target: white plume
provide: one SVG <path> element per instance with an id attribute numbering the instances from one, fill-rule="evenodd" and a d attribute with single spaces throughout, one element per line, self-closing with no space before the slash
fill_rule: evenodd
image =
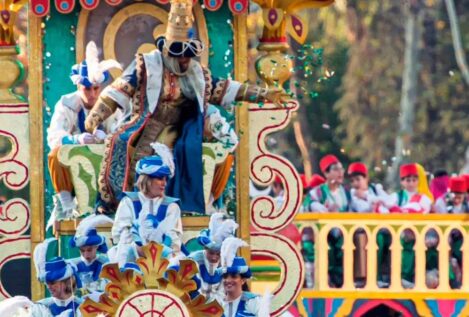
<path id="1" fill-rule="evenodd" d="M 107 59 L 109 60 L 104 60 L 99 63 L 99 71 L 102 73 L 109 70 L 109 69 L 116 68 L 121 70 L 123 69 L 121 64 L 115 60 L 111 59 Z"/>
<path id="2" fill-rule="evenodd" d="M 50 244 L 57 240 L 53 237 L 45 240 L 41 243 L 36 246 L 34 250 L 33 257 L 36 270 L 37 278 L 41 280 L 44 276 L 45 272 L 45 267 L 47 251 Z"/>
<path id="3" fill-rule="evenodd" d="M 264 294 L 261 298 L 259 302 L 259 309 L 257 315 L 259 317 L 270 317 L 270 309 L 271 305 L 272 295 L 269 290 L 266 290 Z"/>
<path id="4" fill-rule="evenodd" d="M 217 228 L 223 223 L 223 219 L 225 215 L 225 214 L 221 212 L 217 212 L 213 214 L 210 216 L 209 227 L 210 235 L 213 236 L 213 232 L 215 232 L 216 228 Z"/>
<path id="5" fill-rule="evenodd" d="M 213 231 L 211 231 L 212 239 L 213 241 L 222 243 L 223 241 L 229 237 L 233 236 L 236 230 L 239 226 L 233 219 L 228 219 L 224 221 Z"/>
<path id="6" fill-rule="evenodd" d="M 221 249 L 221 266 L 224 267 L 230 267 L 233 263 L 233 261 L 236 256 L 236 255 L 238 248 L 243 247 L 247 247 L 248 245 L 246 242 L 238 238 L 234 237 L 229 237 L 223 241 Z"/>
<path id="7" fill-rule="evenodd" d="M 153 149 L 155 153 L 156 154 L 160 156 L 164 164 L 168 166 L 171 174 L 170 177 L 173 177 L 175 169 L 173 154 L 171 150 L 165 145 L 161 143 L 157 142 L 154 142 L 149 145 L 153 148 Z"/>
<path id="8" fill-rule="evenodd" d="M 107 224 L 113 224 L 114 222 L 112 219 L 107 216 L 100 214 L 101 215 L 93 214 L 89 216 L 81 220 L 81 221 L 77 227 L 76 232 L 76 237 L 83 236 L 84 236 L 91 230 L 96 228 L 97 226 Z"/>
<path id="9" fill-rule="evenodd" d="M 102 81 L 101 80 L 101 76 L 103 76 L 103 74 L 99 72 L 99 52 L 96 45 L 93 41 L 91 41 L 87 44 L 86 49 L 86 53 L 85 57 L 87 66 L 88 73 L 88 77 L 89 81 L 93 83 Z"/>
<path id="10" fill-rule="evenodd" d="M 113 68 L 122 69 L 121 64 L 114 60 L 110 59 L 99 62 L 99 53 L 98 49 L 96 45 L 92 40 L 86 45 L 86 61 L 88 73 L 88 78 L 90 82 L 94 84 L 98 83 L 102 83 L 104 80 L 104 72 L 109 70 Z"/>
<path id="11" fill-rule="evenodd" d="M 21 310 L 25 310 L 30 308 L 33 304 L 31 300 L 24 296 L 15 296 L 15 297 L 3 299 L 0 303 L 0 316 L 13 316 L 21 312 Z"/>

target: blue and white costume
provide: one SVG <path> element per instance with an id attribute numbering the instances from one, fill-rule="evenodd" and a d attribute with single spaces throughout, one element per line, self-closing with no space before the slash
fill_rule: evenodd
<path id="1" fill-rule="evenodd" d="M 260 296 L 247 291 L 243 291 L 241 295 L 237 299 L 230 301 L 224 300 L 223 303 L 224 313 L 223 317 L 245 317 L 258 316 L 259 311 L 261 307 L 261 298 Z M 223 267 L 218 270 L 222 274 L 240 274 L 242 278 L 248 279 L 252 277 L 251 271 L 244 258 L 240 257 L 235 257 L 232 263 L 227 267 Z"/>
<path id="2" fill-rule="evenodd" d="M 103 215 L 90 215 L 81 221 L 77 228 L 75 236 L 69 242 L 71 248 L 79 248 L 87 246 L 92 246 L 97 247 L 97 252 L 101 253 L 92 260 L 88 261 L 83 256 L 71 260 L 76 266 L 78 275 L 84 287 L 89 291 L 103 291 L 105 286 L 106 281 L 99 278 L 103 265 L 107 263 L 108 259 L 106 255 L 108 249 L 106 243 L 105 237 L 97 233 L 96 226 L 107 223 L 113 223 L 112 219 Z"/>
<path id="3" fill-rule="evenodd" d="M 112 236 L 114 243 L 127 243 L 132 242 L 136 246 L 144 245 L 150 241 L 154 241 L 158 243 L 163 244 L 176 253 L 181 250 L 182 225 L 181 218 L 181 212 L 178 203 L 178 199 L 170 197 L 164 195 L 160 197 L 152 198 L 148 198 L 143 192 L 126 192 L 119 205 L 116 214 L 114 224 L 112 230 Z M 172 174 L 169 165 L 164 162 L 160 156 L 155 155 L 141 159 L 137 164 L 136 171 L 138 175 L 144 174 L 155 178 L 168 177 Z M 130 241 L 121 241 L 123 238 L 127 240 L 131 237 Z"/>
<path id="4" fill-rule="evenodd" d="M 72 67 L 71 79 L 74 84 L 79 86 L 79 90 L 61 97 L 55 105 L 49 128 L 47 130 L 47 142 L 51 151 L 48 155 L 48 167 L 54 189 L 57 194 L 54 198 L 54 208 L 46 228 L 52 226 L 55 221 L 76 216 L 76 206 L 72 194 L 74 187 L 70 170 L 59 162 L 59 150 L 62 145 L 70 145 L 103 143 L 108 134 L 115 132 L 124 120 L 122 112 L 117 111 L 88 134 L 85 128 L 85 121 L 90 111 L 85 108 L 84 100 L 89 103 L 94 102 L 87 93 L 86 89 L 102 85 L 109 76 L 108 68 L 121 68 L 120 64 L 113 60 L 99 62 L 98 51 L 94 42 L 90 42 L 87 46 L 86 53 L 86 60 Z M 81 90 L 83 85 L 86 91 Z"/>
<path id="5" fill-rule="evenodd" d="M 65 280 L 75 275 L 77 287 L 80 287 L 80 280 L 76 278 L 76 268 L 69 262 L 60 257 L 56 257 L 50 261 L 45 263 L 45 272 L 41 273 L 38 277 L 41 282 L 48 283 Z M 62 314 L 73 316 L 78 310 L 78 308 L 81 303 L 81 299 L 71 295 L 68 299 L 62 300 L 57 298 L 51 297 L 38 301 L 38 303 L 47 307 L 53 316 L 58 316 Z M 73 289 L 71 286 L 72 293 L 73 295 Z M 66 313 L 68 310 L 70 314 Z"/>
<path id="6" fill-rule="evenodd" d="M 66 300 L 60 300 L 53 297 L 46 298 L 39 301 L 38 300 L 38 304 L 46 306 L 49 310 L 52 316 L 71 317 L 77 316 L 79 306 L 82 302 L 82 300 L 76 297 L 72 296 Z"/>
<path id="7" fill-rule="evenodd" d="M 197 240 L 206 249 L 191 253 L 189 257 L 198 263 L 199 271 L 198 276 L 201 281 L 201 287 L 200 292 L 206 297 L 208 301 L 215 299 L 222 303 L 224 292 L 222 282 L 222 274 L 216 269 L 220 267 L 220 261 L 217 263 L 210 263 L 207 258 L 206 255 L 207 250 L 217 251 L 220 252 L 223 241 L 229 237 L 233 237 L 238 226 L 232 219 L 224 219 L 225 214 L 221 213 L 214 213 L 210 219 L 209 228 L 202 230 Z"/>
<path id="8" fill-rule="evenodd" d="M 79 144 L 78 137 L 81 133 L 86 133 L 85 126 L 85 120 L 88 115 L 89 111 L 85 109 L 83 102 L 78 91 L 62 96 L 55 106 L 54 111 L 49 128 L 47 130 L 47 141 L 50 148 L 53 149 L 60 145 L 71 144 Z M 99 62 L 98 57 L 98 51 L 94 42 L 89 42 L 86 49 L 86 60 L 79 64 L 73 65 L 70 78 L 75 85 L 81 85 L 88 88 L 94 86 L 102 85 L 109 79 L 110 75 L 108 69 L 113 68 L 121 68 L 120 64 L 113 60 L 108 60 Z M 119 126 L 123 118 L 123 113 L 119 110 L 102 123 L 102 125 L 97 128 L 107 134 L 115 132 Z"/>

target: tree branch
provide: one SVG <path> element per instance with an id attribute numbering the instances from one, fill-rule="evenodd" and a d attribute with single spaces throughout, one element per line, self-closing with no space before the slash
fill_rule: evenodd
<path id="1" fill-rule="evenodd" d="M 450 23 L 453 45 L 454 47 L 456 60 L 465 81 L 468 86 L 469 84 L 469 72 L 467 64 L 465 57 L 465 53 L 463 49 L 462 44 L 460 32 L 458 19 L 455 8 L 453 0 L 445 0 L 447 10 Z"/>

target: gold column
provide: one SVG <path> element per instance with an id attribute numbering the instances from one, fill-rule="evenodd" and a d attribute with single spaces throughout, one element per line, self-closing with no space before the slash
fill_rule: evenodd
<path id="1" fill-rule="evenodd" d="M 250 239 L 250 213 L 249 184 L 249 163 L 240 160 L 240 158 L 249 158 L 249 121 L 248 104 L 242 104 L 244 105 L 236 108 L 236 128 L 240 139 L 236 154 L 236 176 L 237 216 L 240 225 L 239 234 L 240 238 L 249 243 Z M 245 82 L 248 78 L 248 51 L 247 28 L 247 14 L 234 16 L 234 47 L 235 57 L 234 64 L 235 68 L 234 71 L 235 79 L 240 82 Z M 250 260 L 250 254 L 248 248 L 242 248 L 240 255 Z"/>
<path id="2" fill-rule="evenodd" d="M 42 102 L 43 97 L 42 90 L 42 46 L 41 25 L 42 19 L 30 14 L 29 19 L 29 30 L 28 34 L 29 52 L 29 80 L 30 128 L 30 140 L 40 140 L 40 142 L 30 142 L 30 203 L 32 212 L 31 227 L 31 253 L 37 244 L 43 241 L 44 237 L 44 191 L 43 148 L 42 109 L 43 109 Z M 45 293 L 42 285 L 35 278 L 36 274 L 33 261 L 31 261 L 31 291 L 33 300 L 37 300 L 43 298 Z"/>

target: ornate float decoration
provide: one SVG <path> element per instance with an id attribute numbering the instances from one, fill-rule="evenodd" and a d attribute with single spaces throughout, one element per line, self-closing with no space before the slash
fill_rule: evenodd
<path id="1" fill-rule="evenodd" d="M 41 17 L 46 16 L 50 10 L 50 0 L 31 0 L 31 9 L 34 15 Z M 228 7 L 234 15 L 246 13 L 249 5 L 249 0 L 228 0 Z M 74 10 L 77 0 L 54 0 L 55 6 L 58 12 L 66 14 L 71 12 Z M 203 0 L 203 4 L 205 8 L 211 11 L 217 11 L 223 4 L 223 0 Z M 80 0 L 79 3 L 85 10 L 92 10 L 98 7 L 100 3 L 100 0 Z M 121 4 L 124 0 L 105 0 L 106 4 L 112 6 L 116 6 Z M 169 3 L 169 0 L 155 0 L 156 3 L 165 5 Z M 195 4 L 198 0 L 194 0 Z"/>
<path id="2" fill-rule="evenodd" d="M 21 99 L 13 93 L 12 89 L 16 83 L 20 80 L 23 74 L 23 65 L 15 58 L 18 54 L 18 50 L 16 43 L 14 28 L 16 19 L 19 11 L 27 2 L 27 0 L 5 0 L 0 2 L 0 69 L 2 69 L 2 76 L 0 76 L 0 103 L 18 103 Z"/>
<path id="3" fill-rule="evenodd" d="M 258 196 L 251 201 L 250 219 L 257 232 L 251 234 L 252 254 L 271 257 L 280 263 L 281 271 L 280 281 L 274 292 L 274 297 L 271 310 L 272 316 L 278 316 L 288 308 L 297 298 L 302 288 L 304 277 L 304 263 L 298 247 L 291 241 L 274 233 L 290 225 L 301 205 L 302 197 L 302 183 L 294 166 L 286 159 L 268 151 L 265 140 L 269 134 L 283 129 L 289 124 L 292 114 L 298 109 L 299 104 L 295 99 L 281 107 L 271 104 L 249 104 L 250 135 L 249 135 L 250 177 L 254 183 L 260 186 L 267 186 L 272 183 L 276 175 L 280 177 L 285 191 L 284 195 L 285 199 L 279 207 L 271 197 L 265 196 Z M 303 43 L 306 38 L 307 31 L 306 24 L 295 13 L 301 9 L 308 8 L 320 8 L 332 4 L 335 0 L 312 0 L 308 1 L 276 0 L 272 1 L 260 0 L 254 0 L 263 10 L 264 29 L 258 48 L 264 54 L 256 60 L 256 70 L 259 76 L 268 86 L 280 87 L 292 76 L 293 62 L 290 57 L 286 54 L 289 47 L 287 40 L 287 31 L 298 43 Z"/>
<path id="4" fill-rule="evenodd" d="M 265 53 L 263 56 L 259 57 L 256 63 L 256 69 L 260 77 L 270 86 L 282 86 L 283 83 L 290 78 L 293 66 L 293 62 L 286 53 L 289 46 L 287 40 L 287 33 L 298 43 L 303 44 L 306 38 L 308 29 L 305 22 L 301 17 L 296 14 L 299 10 L 310 8 L 319 8 L 328 6 L 332 4 L 335 0 L 276 0 L 272 1 L 262 0 L 253 0 L 263 9 L 263 15 L 264 27 L 258 50 Z"/>
<path id="5" fill-rule="evenodd" d="M 197 264 L 191 260 L 181 260 L 178 269 L 168 268 L 169 261 L 162 257 L 163 246 L 152 242 L 142 247 L 144 256 L 136 260 L 142 274 L 133 269 L 128 269 L 121 273 L 117 264 L 108 264 L 103 267 L 100 277 L 110 280 L 104 293 L 100 297 L 98 303 L 89 298 L 80 306 L 80 310 L 84 317 L 104 316 L 144 316 L 148 314 L 158 316 L 191 317 L 221 317 L 224 311 L 217 301 L 206 303 L 206 298 L 201 294 L 192 299 L 190 293 L 197 290 L 196 282 L 192 279 L 198 271 Z"/>

